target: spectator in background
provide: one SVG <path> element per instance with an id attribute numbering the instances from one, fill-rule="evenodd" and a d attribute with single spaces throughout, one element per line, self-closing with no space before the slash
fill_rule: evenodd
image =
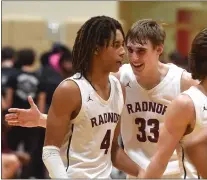
<path id="1" fill-rule="evenodd" d="M 17 52 L 17 62 L 20 66 L 21 68 L 17 71 L 9 78 L 8 83 L 9 91 L 8 95 L 9 95 L 7 100 L 9 105 L 9 107 L 29 106 L 28 102 L 27 101 L 27 96 L 30 95 L 35 99 L 36 99 L 37 87 L 39 83 L 39 79 L 33 69 L 33 64 L 35 60 L 35 52 L 31 49 L 24 49 Z"/>
<path id="2" fill-rule="evenodd" d="M 2 147 L 1 146 L 2 154 L 2 178 L 5 179 L 11 178 L 15 178 L 19 168 L 20 168 L 22 164 L 26 164 L 29 160 L 29 158 L 28 154 L 24 153 L 14 152 L 9 149 L 7 145 L 6 137 L 8 129 L 7 123 L 5 123 L 4 118 L 4 114 L 8 113 L 7 112 L 8 105 L 6 101 L 6 96 L 8 85 L 8 81 L 9 77 L 13 75 L 16 71 L 16 69 L 12 66 L 14 66 L 15 58 L 15 53 L 16 53 L 15 49 L 9 46 L 5 47 L 3 47 L 1 51 L 1 67 L 2 77 L 1 82 L 2 92 L 1 90 L 2 99 L 1 104 L 2 102 L 2 117 L 2 131 L 1 135 L 2 135 L 1 143 Z"/>
<path id="3" fill-rule="evenodd" d="M 31 49 L 27 48 L 28 49 L 23 49 L 17 52 L 17 61 L 16 61 L 20 68 L 8 78 L 8 87 L 6 99 L 8 107 L 17 107 L 28 108 L 30 104 L 26 101 L 28 96 L 32 96 L 36 101 L 38 87 L 39 83 L 39 78 L 37 74 L 33 69 L 33 65 L 36 56 L 35 52 Z M 7 135 L 8 139 L 8 147 L 14 151 L 18 150 L 20 144 L 22 143 L 26 152 L 28 152 L 31 157 L 31 160 L 28 166 L 24 166 L 22 170 L 21 178 L 26 178 L 35 177 L 35 169 L 34 160 L 39 157 L 35 156 L 37 145 L 39 140 L 38 129 L 36 128 L 30 128 L 30 129 L 22 127 L 12 127 L 9 131 Z"/>
<path id="4" fill-rule="evenodd" d="M 2 77 L 1 81 L 2 89 L 1 96 L 2 94 L 2 99 L 6 98 L 5 97 L 7 87 L 7 83 L 10 75 L 12 75 L 14 73 L 15 69 L 13 68 L 15 55 L 15 50 L 11 47 L 4 47 L 3 49 L 2 47 L 1 54 L 1 65 Z M 3 107 L 3 110 L 5 110 L 7 109 L 7 105 L 5 100 L 2 101 L 5 102 L 2 107 Z"/>
<path id="5" fill-rule="evenodd" d="M 2 144 L 2 178 L 5 179 L 14 178 L 18 178 L 18 176 L 17 174 L 20 168 L 23 166 L 27 165 L 30 160 L 30 157 L 28 153 L 20 152 L 16 151 L 12 151 L 6 147 L 5 141 L 3 141 Z"/>
<path id="6" fill-rule="evenodd" d="M 72 76 L 73 72 L 72 65 L 72 54 L 69 50 L 68 52 L 64 52 L 60 57 L 59 64 L 60 69 L 60 73 L 63 78 L 64 79 L 69 77 Z"/>
<path id="7" fill-rule="evenodd" d="M 69 53 L 70 50 L 64 45 L 59 43 L 55 43 L 52 48 L 50 57 L 49 58 L 49 64 L 53 67 L 55 71 L 59 72 L 61 71 L 59 65 L 60 56 L 64 53 Z"/>
<path id="8" fill-rule="evenodd" d="M 1 94 L 2 99 L 1 103 L 2 107 L 1 111 L 1 115 L 2 135 L 1 143 L 2 141 L 2 150 L 6 149 L 7 150 L 8 150 L 6 138 L 6 135 L 9 127 L 8 127 L 6 122 L 4 120 L 4 116 L 7 112 L 8 105 L 7 104 L 6 97 L 7 85 L 10 74 L 11 76 L 15 71 L 14 67 L 13 69 L 15 54 L 15 50 L 11 47 L 7 46 L 9 47 L 6 47 L 2 48 L 1 53 L 1 70 L 2 74 L 1 81 L 1 85 L 2 89 Z M 6 162 L 8 162 L 7 160 L 7 156 L 4 156 L 4 161 L 6 158 Z M 2 163 L 3 167 L 5 166 Z M 6 177 L 8 176 L 6 175 L 5 175 Z M 10 172 L 9 174 L 11 174 Z M 4 171 L 4 168 L 3 169 Z"/>
<path id="9" fill-rule="evenodd" d="M 60 71 L 58 73 L 55 69 L 53 65 L 50 66 L 48 62 L 48 64 L 46 63 L 46 59 L 41 59 L 42 66 L 44 66 L 44 69 L 41 74 L 41 79 L 39 89 L 40 93 L 39 94 L 38 102 L 38 106 L 41 112 L 43 113 L 47 113 L 48 111 L 49 106 L 50 106 L 53 94 L 55 90 L 61 81 L 66 78 L 71 76 L 72 74 L 72 54 L 70 50 L 68 49 L 61 54 L 58 60 L 58 66 L 60 69 Z M 46 64 L 48 65 L 44 65 L 43 65 L 44 62 Z"/>
<path id="10" fill-rule="evenodd" d="M 23 165 L 28 163 L 30 159 L 29 155 L 26 153 L 24 153 L 13 151 L 8 147 L 7 140 L 8 125 L 4 122 L 4 114 L 7 113 L 8 104 L 6 100 L 6 97 L 8 85 L 8 81 L 11 76 L 17 72 L 16 68 L 14 68 L 14 67 L 16 52 L 13 48 L 8 46 L 1 49 L 1 57 L 2 83 L 2 92 L 1 90 L 2 96 L 2 137 L 1 141 L 2 149 L 1 147 L 2 153 L 2 178 L 8 179 L 9 178 L 15 178 L 20 167 Z"/>
<path id="11" fill-rule="evenodd" d="M 5 179 L 15 178 L 15 174 L 17 173 L 19 166 L 20 168 L 20 163 L 18 159 L 15 155 L 11 154 L 7 154 L 3 153 L 2 156 L 2 178 Z"/>
<path id="12" fill-rule="evenodd" d="M 1 81 L 1 85 L 2 89 L 1 93 L 2 101 L 1 103 L 2 107 L 1 112 L 3 113 L 1 114 L 2 120 L 2 130 L 5 131 L 7 126 L 6 125 L 4 121 L 4 116 L 7 112 L 8 105 L 6 99 L 7 84 L 8 82 L 9 76 L 11 76 L 15 71 L 14 67 L 13 69 L 15 54 L 15 50 L 11 47 L 3 47 L 1 51 L 1 70 L 2 74 Z"/>
<path id="13" fill-rule="evenodd" d="M 169 57 L 169 61 L 174 64 L 178 66 L 187 70 L 188 68 L 188 62 L 187 58 L 183 57 L 179 52 L 175 50 L 176 51 L 172 51 L 174 52 L 170 53 L 168 57 Z"/>
<path id="14" fill-rule="evenodd" d="M 39 69 L 37 71 L 39 75 L 40 77 L 41 75 L 45 70 L 47 67 L 51 67 L 49 65 L 49 58 L 51 54 L 51 52 L 50 51 L 47 51 L 43 52 L 40 56 L 40 64 L 41 62 Z"/>

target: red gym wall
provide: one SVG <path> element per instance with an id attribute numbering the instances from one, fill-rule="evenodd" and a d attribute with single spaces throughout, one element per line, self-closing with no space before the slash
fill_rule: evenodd
<path id="1" fill-rule="evenodd" d="M 190 49 L 189 45 L 191 40 L 191 31 L 188 25 L 191 24 L 192 15 L 191 11 L 187 10 L 184 10 L 182 9 L 177 11 L 176 22 L 178 26 L 176 34 L 176 47 L 179 52 L 184 56 L 187 56 Z"/>

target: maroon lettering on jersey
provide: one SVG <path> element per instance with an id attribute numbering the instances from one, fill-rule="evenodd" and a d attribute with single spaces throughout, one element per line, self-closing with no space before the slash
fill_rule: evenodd
<path id="1" fill-rule="evenodd" d="M 121 116 L 119 114 L 115 113 L 105 113 L 98 115 L 97 119 L 96 117 L 94 117 L 90 119 L 91 121 L 92 128 L 96 126 L 102 125 L 108 123 L 118 123 L 118 122 L 121 118 Z"/>
<path id="2" fill-rule="evenodd" d="M 164 114 L 166 111 L 167 107 L 166 105 L 154 102 L 147 102 L 143 101 L 145 102 L 135 102 L 132 104 L 126 104 L 126 108 L 127 108 L 129 114 L 139 112 L 153 112 L 159 114 L 164 115 Z"/>

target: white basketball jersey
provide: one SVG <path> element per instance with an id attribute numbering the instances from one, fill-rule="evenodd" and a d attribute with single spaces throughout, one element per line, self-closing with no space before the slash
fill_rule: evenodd
<path id="1" fill-rule="evenodd" d="M 65 138 L 63 145 L 61 149 L 61 156 L 66 168 L 67 173 L 69 178 L 109 178 L 112 169 L 111 154 L 111 148 L 112 140 L 114 135 L 114 131 L 119 120 L 124 104 L 123 96 L 121 86 L 118 80 L 114 76 L 109 76 L 109 80 L 111 85 L 111 90 L 109 99 L 107 101 L 102 99 L 96 92 L 92 87 L 90 83 L 83 77 L 78 80 L 79 74 L 75 74 L 75 75 L 67 79 L 76 82 L 80 89 L 81 96 L 82 100 L 82 105 L 79 113 L 75 119 L 71 120 L 72 125 L 69 129 L 69 132 Z"/>
<path id="2" fill-rule="evenodd" d="M 151 159 L 155 153 L 159 135 L 159 130 L 163 124 L 164 119 L 164 115 L 166 111 L 168 106 L 174 98 L 178 96 L 181 92 L 180 87 L 182 74 L 185 70 L 176 66 L 172 64 L 166 64 L 169 66 L 169 70 L 167 74 L 159 84 L 155 87 L 150 90 L 147 90 L 141 87 L 138 83 L 129 63 L 120 67 L 120 79 L 121 83 L 125 85 L 126 89 L 126 101 L 122 117 L 121 124 L 121 132 L 124 145 L 126 153 L 139 165 L 143 168 L 146 169 L 149 164 Z M 181 178 L 184 170 L 179 165 L 178 159 L 176 151 L 175 151 L 169 162 L 165 172 L 163 176 L 165 178 Z"/>
<path id="3" fill-rule="evenodd" d="M 186 94 L 191 98 L 195 108 L 196 116 L 196 122 L 194 130 L 192 133 L 195 131 L 199 130 L 202 126 L 207 125 L 207 96 L 200 91 L 197 87 L 193 86 L 192 87 L 188 89 L 189 90 L 183 92 L 183 94 Z"/>
<path id="4" fill-rule="evenodd" d="M 181 142 L 185 141 L 186 138 L 191 138 L 193 136 L 197 136 L 197 134 L 200 130 L 202 127 L 207 126 L 207 96 L 200 91 L 197 87 L 193 86 L 187 90 L 182 93 L 185 94 L 189 96 L 191 98 L 194 105 L 196 116 L 196 121 L 195 126 L 193 132 L 186 136 L 184 136 Z M 186 167 L 189 169 L 191 169 L 191 171 L 195 169 L 187 160 L 186 162 L 186 156 L 184 160 L 183 158 Z"/>

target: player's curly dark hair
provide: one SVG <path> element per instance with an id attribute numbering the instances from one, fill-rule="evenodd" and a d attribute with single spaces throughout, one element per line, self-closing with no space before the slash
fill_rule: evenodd
<path id="1" fill-rule="evenodd" d="M 90 19 L 84 23 L 77 33 L 77 37 L 76 37 L 72 53 L 73 63 L 72 61 L 74 73 L 80 73 L 80 79 L 83 75 L 87 80 L 87 74 L 90 70 L 91 62 L 92 58 L 97 47 L 104 47 L 104 46 L 108 47 L 111 39 L 111 37 L 116 38 L 116 29 L 120 30 L 124 38 L 124 32 L 120 23 L 116 20 L 110 17 L 104 16 L 95 16 Z"/>
<path id="2" fill-rule="evenodd" d="M 192 78 L 195 79 L 201 80 L 202 81 L 206 76 L 207 78 L 207 27 L 197 34 L 193 41 L 191 46 L 191 50 L 189 56 L 189 61 L 190 69 L 192 74 Z"/>

